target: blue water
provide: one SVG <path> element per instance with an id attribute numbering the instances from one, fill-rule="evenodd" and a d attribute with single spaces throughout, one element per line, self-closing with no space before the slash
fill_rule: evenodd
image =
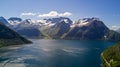
<path id="1" fill-rule="evenodd" d="M 35 43 L 31 44 L 16 46 L 12 46 L 1 48 L 0 49 L 0 67 L 101 67 L 101 62 L 100 55 L 103 50 L 110 46 L 114 44 L 114 42 L 97 41 L 88 41 L 72 40 L 51 40 L 39 39 L 41 40 L 33 39 L 35 40 L 31 40 Z"/>

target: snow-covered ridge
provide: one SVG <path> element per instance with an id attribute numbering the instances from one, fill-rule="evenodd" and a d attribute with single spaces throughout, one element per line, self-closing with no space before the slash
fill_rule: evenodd
<path id="1" fill-rule="evenodd" d="M 75 26 L 79 27 L 87 25 L 89 23 L 88 20 L 89 19 L 81 19 L 77 21 L 74 21 L 72 25 L 70 26 L 73 27 L 77 27 Z"/>
<path id="2" fill-rule="evenodd" d="M 78 21 L 74 21 L 72 25 L 71 26 L 71 27 L 75 27 L 78 26 L 76 27 L 86 26 L 92 21 L 96 21 L 94 20 L 99 21 L 100 21 L 99 18 L 94 17 L 92 18 L 87 18 L 79 19 Z"/>
<path id="3" fill-rule="evenodd" d="M 8 21 L 9 24 L 13 25 L 17 25 L 21 23 L 20 21 Z"/>
<path id="4" fill-rule="evenodd" d="M 21 25 L 21 24 L 26 25 L 39 26 L 53 26 L 57 23 L 64 21 L 66 23 L 68 23 L 72 26 L 70 27 L 74 27 L 78 26 L 79 27 L 84 26 L 89 24 L 91 20 L 94 21 L 94 20 L 98 20 L 99 22 L 99 18 L 94 18 L 96 17 L 90 18 L 86 18 L 80 19 L 77 21 L 72 21 L 68 18 L 63 17 L 55 18 L 43 19 L 37 20 L 27 19 L 23 20 L 20 18 L 14 17 L 12 17 L 7 20 L 9 24 L 14 26 Z M 2 16 L 1 19 L 3 18 Z"/>
<path id="5" fill-rule="evenodd" d="M 43 19 L 41 20 L 37 20 L 27 19 L 22 21 L 13 20 L 15 21 L 11 20 L 13 21 L 9 20 L 8 19 L 9 24 L 15 26 L 21 24 L 28 25 L 32 25 L 43 26 L 48 25 L 49 26 L 53 26 L 55 24 L 50 22 L 52 21 L 46 22 L 48 21 Z"/>

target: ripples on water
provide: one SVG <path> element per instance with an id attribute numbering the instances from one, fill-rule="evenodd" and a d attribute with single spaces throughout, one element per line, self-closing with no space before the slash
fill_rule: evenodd
<path id="1" fill-rule="evenodd" d="M 42 39 L 44 40 L 31 40 L 35 43 L 31 44 L 18 46 L 11 46 L 3 48 L 0 49 L 0 67 L 101 67 L 101 64 L 100 55 L 103 50 L 114 43 L 110 42 L 96 41 L 87 41 L 71 40 L 46 40 Z"/>

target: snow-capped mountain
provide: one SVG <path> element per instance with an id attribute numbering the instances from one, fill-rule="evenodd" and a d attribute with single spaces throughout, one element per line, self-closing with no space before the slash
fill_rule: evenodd
<path id="1" fill-rule="evenodd" d="M 79 27 L 86 26 L 90 24 L 92 23 L 90 22 L 93 22 L 95 20 L 100 21 L 99 18 L 94 17 L 92 18 L 87 18 L 79 19 L 79 20 L 74 22 L 71 26 L 72 27 Z"/>
<path id="2" fill-rule="evenodd" d="M 40 36 L 37 34 L 40 34 L 42 32 L 39 30 L 44 29 L 42 30 L 47 29 L 48 29 L 52 27 L 54 27 L 55 30 L 55 28 L 58 29 L 58 26 L 59 27 L 62 27 L 60 28 L 59 29 L 60 29 L 63 27 L 64 28 L 65 28 L 65 26 L 67 30 L 68 26 L 66 27 L 66 25 L 65 24 L 69 25 L 69 27 L 72 23 L 72 21 L 68 18 L 63 17 L 57 18 L 42 19 L 38 20 L 27 19 L 23 20 L 21 18 L 13 17 L 12 17 L 8 19 L 8 21 L 10 24 L 10 26 L 9 27 L 13 29 L 19 33 L 25 36 L 26 35 L 28 37 L 30 37 L 30 36 L 28 36 L 28 31 L 29 33 L 30 34 L 31 34 L 31 38 L 32 37 L 37 36 L 36 37 L 38 36 L 36 35 Z M 34 31 L 33 33 L 32 33 L 29 32 Z M 53 33 L 52 30 L 51 33 Z M 33 34 L 33 36 L 32 35 Z"/>
<path id="3" fill-rule="evenodd" d="M 43 32 L 52 38 L 56 39 L 61 38 L 63 34 L 67 33 L 70 29 L 70 24 L 71 26 L 72 22 L 69 18 L 63 18 L 59 17 L 61 18 L 52 18 L 52 20 L 50 19 L 47 20 L 47 24 L 48 22 L 48 21 L 52 23 L 53 24 L 54 22 L 54 25 L 52 26 L 46 27 L 44 30 L 43 28 Z M 56 20 L 53 20 L 54 19 Z"/>
<path id="4" fill-rule="evenodd" d="M 22 19 L 20 19 L 22 18 L 12 17 L 8 19 L 8 22 L 12 25 L 17 25 L 22 22 Z"/>
<path id="5" fill-rule="evenodd" d="M 63 37 L 66 39 L 72 39 L 70 38 L 75 39 L 92 39 L 90 40 L 94 39 L 98 39 L 96 40 L 101 39 L 103 39 L 105 34 L 105 32 L 106 34 L 109 29 L 105 26 L 105 24 L 103 22 L 96 18 L 83 18 L 85 19 L 81 19 L 77 21 L 71 26 L 71 30 Z"/>
<path id="6" fill-rule="evenodd" d="M 112 31 L 98 18 L 92 17 L 94 18 L 86 18 L 80 19 L 74 22 L 70 19 L 65 17 L 52 18 L 46 19 L 35 20 L 29 19 L 22 20 L 21 18 L 11 17 L 13 18 L 9 18 L 8 21 L 10 25 L 8 26 L 20 34 L 26 37 L 33 38 L 44 38 L 44 37 L 56 39 L 73 39 L 90 40 L 113 40 L 117 41 L 115 40 L 120 40 L 120 34 L 119 34 L 116 32 Z"/>
<path id="7" fill-rule="evenodd" d="M 30 27 L 34 26 L 33 27 L 41 28 L 39 27 L 48 26 L 49 27 L 54 26 L 54 25 L 63 21 L 66 23 L 69 23 L 71 26 L 72 22 L 69 18 L 64 17 L 56 18 L 43 19 L 37 20 L 28 19 L 22 20 L 21 18 L 13 17 L 11 18 L 9 18 L 8 21 L 13 27 L 19 27 L 17 26 L 22 27 L 26 27 L 24 26 L 29 27 L 30 25 Z"/>

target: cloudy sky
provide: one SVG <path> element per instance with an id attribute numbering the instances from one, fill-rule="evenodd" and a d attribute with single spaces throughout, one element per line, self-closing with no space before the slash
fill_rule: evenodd
<path id="1" fill-rule="evenodd" d="M 20 17 L 24 19 L 29 18 L 33 19 L 37 19 L 49 17 L 59 17 L 63 16 L 71 18 L 72 20 L 76 20 L 80 18 L 89 17 L 97 17 L 101 19 L 103 21 L 109 26 L 113 26 L 115 28 L 116 26 L 120 26 L 120 0 L 1 0 L 0 9 L 0 15 L 6 18 L 13 17 Z"/>

